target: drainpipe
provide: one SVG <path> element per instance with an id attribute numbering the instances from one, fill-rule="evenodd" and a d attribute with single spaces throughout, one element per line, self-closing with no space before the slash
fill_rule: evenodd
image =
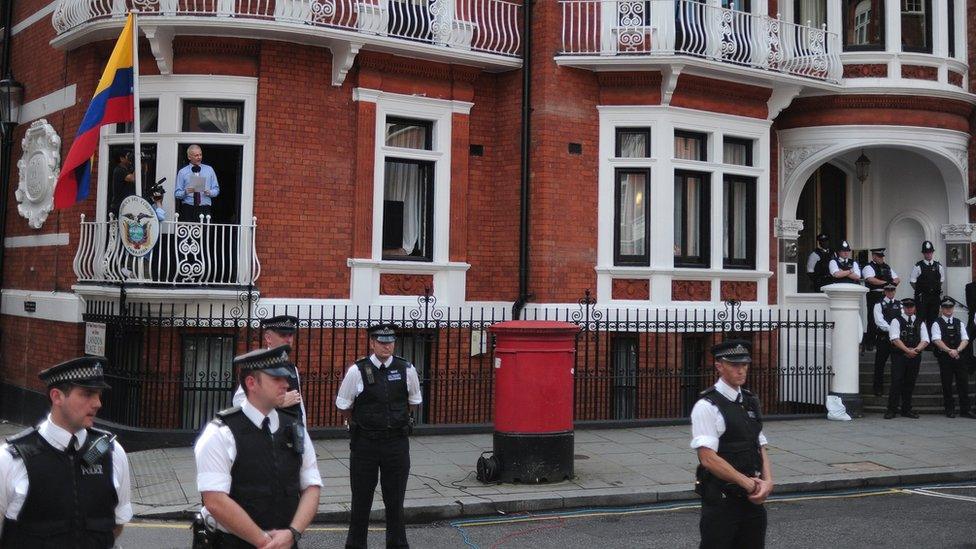
<path id="1" fill-rule="evenodd" d="M 531 83 L 532 67 L 531 63 L 532 43 L 532 10 L 535 0 L 525 0 L 524 5 L 523 30 L 522 104 L 521 119 L 521 151 L 520 174 L 520 227 L 519 250 L 519 293 L 512 309 L 512 320 L 518 320 L 525 305 L 532 297 L 529 287 L 529 223 L 530 201 L 530 140 L 531 118 Z"/>
<path id="2" fill-rule="evenodd" d="M 4 168 L 0 176 L 0 291 L 2 291 L 3 283 L 5 248 L 4 244 L 8 199 L 8 194 L 11 169 L 10 164 L 14 142 L 12 133 L 17 124 L 14 123 L 4 130 L 2 140 L 2 151 L 0 151 L 0 164 Z M 13 10 L 14 0 L 6 0 L 3 18 L 3 54 L 2 71 L 3 77 L 12 80 L 11 61 L 11 45 Z"/>

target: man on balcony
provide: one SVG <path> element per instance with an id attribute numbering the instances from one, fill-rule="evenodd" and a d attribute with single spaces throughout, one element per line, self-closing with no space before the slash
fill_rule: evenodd
<path id="1" fill-rule="evenodd" d="M 212 199 L 218 195 L 220 190 L 215 172 L 211 166 L 202 163 L 203 155 L 201 147 L 195 144 L 188 147 L 186 153 L 189 164 L 180 169 L 177 174 L 174 196 L 179 203 L 180 220 L 186 222 L 199 222 L 201 216 L 211 216 Z"/>

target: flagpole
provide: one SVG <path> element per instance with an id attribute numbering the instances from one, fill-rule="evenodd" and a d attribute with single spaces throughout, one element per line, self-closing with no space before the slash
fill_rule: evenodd
<path id="1" fill-rule="evenodd" d="M 141 144 L 141 123 L 140 104 L 139 81 L 139 52 L 138 43 L 139 39 L 138 12 L 137 8 L 130 11 L 133 18 L 132 56 L 133 62 L 133 101 L 134 105 L 133 124 L 133 128 L 135 171 L 135 186 L 136 196 L 142 197 L 142 167 Z"/>

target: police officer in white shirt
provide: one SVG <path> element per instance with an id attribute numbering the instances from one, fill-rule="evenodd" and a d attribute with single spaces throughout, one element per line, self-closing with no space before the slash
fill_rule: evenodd
<path id="1" fill-rule="evenodd" d="M 889 339 L 893 348 L 891 385 L 886 412 L 883 418 L 891 420 L 900 409 L 900 416 L 916 419 L 920 416 L 912 410 L 912 397 L 920 366 L 922 350 L 929 344 L 929 334 L 924 321 L 916 313 L 915 299 L 905 298 L 902 302 L 903 311 L 899 317 L 891 320 L 889 324 Z"/>
<path id="2" fill-rule="evenodd" d="M 299 319 L 291 315 L 278 315 L 262 321 L 262 343 L 265 348 L 270 348 L 282 345 L 294 346 L 294 341 Z M 293 377 L 289 377 L 289 388 L 285 393 L 277 407 L 301 414 L 302 425 L 307 425 L 305 407 L 302 401 L 300 389 L 301 385 L 301 378 L 294 361 L 290 361 L 288 368 L 293 370 Z M 232 400 L 233 406 L 241 406 L 245 399 L 245 394 L 242 386 L 238 386 Z"/>
<path id="3" fill-rule="evenodd" d="M 703 392 L 692 410 L 692 448 L 696 449 L 700 464 L 696 473 L 696 491 L 702 498 L 700 525 L 701 541 L 700 547 L 704 549 L 733 547 L 754 548 L 764 547 L 767 522 L 766 509 L 762 506 L 773 489 L 771 468 L 766 449 L 767 440 L 762 431 L 761 405 L 757 397 L 743 388 L 751 358 L 751 343 L 743 340 L 728 340 L 711 348 L 720 379 L 714 386 Z"/>
<path id="4" fill-rule="evenodd" d="M 831 279 L 828 269 L 828 264 L 833 255 L 833 253 L 829 247 L 830 236 L 824 232 L 816 236 L 817 246 L 808 256 L 806 268 L 807 275 L 813 290 L 819 292 L 823 285 L 831 283 Z"/>
<path id="5" fill-rule="evenodd" d="M 37 428 L 31 428 L 9 439 L 0 451 L 0 512 L 4 517 L 0 540 L 1 547 L 65 547 L 108 548 L 113 547 L 124 526 L 132 517 L 129 466 L 125 452 L 111 433 L 93 427 L 95 416 L 101 406 L 101 392 L 109 387 L 104 378 L 103 370 L 106 359 L 102 357 L 79 357 L 40 372 L 39 376 L 46 385 L 51 407 L 49 415 Z"/>
<path id="6" fill-rule="evenodd" d="M 910 274 L 909 281 L 915 292 L 915 298 L 919 313 L 927 325 L 931 325 L 938 314 L 940 298 L 945 280 L 945 270 L 941 264 L 933 259 L 935 250 L 932 242 L 926 240 L 922 244 L 921 252 L 924 258 L 915 264 Z"/>
<path id="7" fill-rule="evenodd" d="M 875 396 L 881 396 L 883 392 L 884 370 L 891 353 L 891 345 L 889 335 L 890 321 L 901 315 L 902 307 L 901 301 L 894 299 L 897 287 L 891 283 L 884 286 L 882 298 L 874 306 L 872 314 L 877 333 L 877 345 L 874 362 L 873 390 Z"/>
<path id="8" fill-rule="evenodd" d="M 852 251 L 848 241 L 844 240 L 838 249 L 837 254 L 828 264 L 828 271 L 833 280 L 833 283 L 852 283 L 857 284 L 861 279 L 861 271 L 856 261 L 851 257 Z"/>
<path id="9" fill-rule="evenodd" d="M 955 418 L 956 412 L 952 388 L 955 381 L 958 396 L 960 416 L 968 418 L 976 417 L 970 411 L 970 402 L 968 388 L 968 375 L 967 366 L 961 355 L 963 351 L 969 344 L 969 340 L 965 322 L 961 321 L 953 316 L 955 300 L 947 296 L 941 302 L 941 315 L 932 323 L 931 336 L 940 369 L 940 375 L 943 392 L 945 413 L 948 418 Z"/>
<path id="10" fill-rule="evenodd" d="M 403 517 L 403 505 L 410 466 L 409 435 L 413 409 L 422 403 L 419 378 L 415 367 L 404 359 L 393 355 L 396 340 L 395 325 L 381 324 L 371 327 L 368 331 L 371 354 L 359 360 L 348 369 L 337 394 L 336 405 L 347 420 L 350 428 L 350 475 L 352 498 L 351 518 L 345 546 L 348 549 L 366 549 L 370 511 L 379 471 L 382 496 L 385 508 L 387 548 L 409 548 Z"/>
<path id="11" fill-rule="evenodd" d="M 288 378 L 292 375 L 289 357 L 290 347 L 286 345 L 268 349 L 260 349 L 234 358 L 234 364 L 247 397 L 241 406 L 222 411 L 204 430 L 194 447 L 198 489 L 203 498 L 202 521 L 210 527 L 209 536 L 219 548 L 295 548 L 316 513 L 322 484 L 312 443 L 297 414 L 275 408 L 289 386 Z"/>

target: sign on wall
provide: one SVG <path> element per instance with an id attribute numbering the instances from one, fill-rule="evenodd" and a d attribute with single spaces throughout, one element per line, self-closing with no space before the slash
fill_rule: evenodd
<path id="1" fill-rule="evenodd" d="M 105 356 L 106 327 L 106 323 L 86 322 L 85 337 L 85 353 L 88 355 L 101 356 Z"/>

